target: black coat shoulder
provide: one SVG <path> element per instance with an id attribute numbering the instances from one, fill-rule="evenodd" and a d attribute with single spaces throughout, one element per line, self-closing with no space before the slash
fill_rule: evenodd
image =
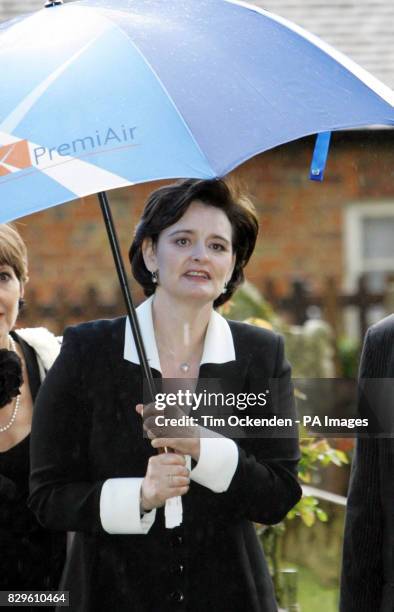
<path id="1" fill-rule="evenodd" d="M 281 334 L 271 330 L 246 323 L 235 321 L 228 321 L 233 337 L 236 355 L 243 359 L 248 359 L 253 366 L 256 367 L 258 372 L 265 371 L 272 375 L 280 369 L 289 367 L 284 355 L 284 340 Z"/>
<path id="2" fill-rule="evenodd" d="M 370 339 L 375 341 L 392 342 L 394 341 L 394 314 L 391 314 L 373 325 L 369 328 L 368 333 Z"/>
<path id="3" fill-rule="evenodd" d="M 84 346 L 102 346 L 107 343 L 116 344 L 124 341 L 126 318 L 125 316 L 112 319 L 102 319 L 90 321 L 67 327 L 64 332 L 63 340 L 63 344 L 75 340 L 80 344 Z"/>
<path id="4" fill-rule="evenodd" d="M 394 315 L 390 315 L 369 328 L 365 337 L 360 364 L 359 378 L 381 378 L 394 376 Z"/>
<path id="5" fill-rule="evenodd" d="M 258 343 L 264 342 L 268 346 L 276 344 L 281 336 L 280 334 L 270 329 L 261 327 L 248 323 L 232 320 L 228 320 L 232 333 L 243 339 Z"/>
<path id="6" fill-rule="evenodd" d="M 259 348 L 268 351 L 276 351 L 279 343 L 283 342 L 283 337 L 278 333 L 269 329 L 256 326 L 251 324 L 238 321 L 229 320 L 228 322 L 234 338 L 235 343 L 241 343 L 254 348 Z"/>
<path id="7" fill-rule="evenodd" d="M 126 316 L 110 319 L 105 319 L 95 320 L 67 327 L 64 333 L 64 339 L 66 340 L 70 337 L 77 337 L 84 342 L 87 341 L 98 342 L 111 339 L 115 340 L 124 339 Z M 228 322 L 234 339 L 235 344 L 243 345 L 245 351 L 246 346 L 254 349 L 258 348 L 265 351 L 276 352 L 278 345 L 283 339 L 281 335 L 271 330 L 242 322 L 229 320 Z"/>

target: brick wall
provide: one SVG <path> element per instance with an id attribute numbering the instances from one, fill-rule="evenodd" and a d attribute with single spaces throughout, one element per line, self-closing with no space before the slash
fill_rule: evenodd
<path id="1" fill-rule="evenodd" d="M 354 202 L 372 202 L 376 200 L 392 200 L 394 207 L 393 152 L 390 143 L 391 133 L 374 132 L 347 133 L 336 135 L 333 139 L 324 182 L 320 183 L 309 181 L 308 172 L 314 142 L 310 139 L 284 146 L 260 156 L 244 165 L 237 173 L 246 183 L 256 198 L 261 224 L 261 234 L 254 259 L 248 270 L 248 278 L 260 286 L 266 276 L 275 277 L 285 292 L 291 279 L 300 277 L 309 281 L 317 291 L 328 274 L 341 282 L 345 273 L 343 235 L 344 212 L 347 206 Z"/>

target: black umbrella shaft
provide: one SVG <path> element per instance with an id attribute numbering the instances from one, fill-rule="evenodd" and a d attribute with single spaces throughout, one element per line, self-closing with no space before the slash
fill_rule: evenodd
<path id="1" fill-rule="evenodd" d="M 98 196 L 112 252 L 127 311 L 127 314 L 131 323 L 131 327 L 139 358 L 147 383 L 152 402 L 155 397 L 155 387 L 153 377 L 148 363 L 136 312 L 131 296 L 123 261 L 115 228 L 106 192 L 99 192 Z"/>

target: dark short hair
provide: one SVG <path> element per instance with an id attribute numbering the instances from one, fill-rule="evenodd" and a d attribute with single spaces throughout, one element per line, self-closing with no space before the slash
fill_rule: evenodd
<path id="1" fill-rule="evenodd" d="M 250 200 L 244 195 L 237 196 L 232 188 L 222 180 L 215 179 L 211 180 L 187 179 L 155 190 L 148 198 L 141 218 L 137 226 L 134 239 L 129 250 L 129 257 L 134 277 L 142 286 L 147 297 L 155 292 L 156 285 L 152 281 L 151 274 L 145 265 L 142 252 L 142 243 L 145 238 L 151 238 L 156 245 L 159 235 L 163 230 L 177 222 L 185 213 L 192 202 L 198 200 L 207 205 L 221 209 L 227 215 L 232 227 L 232 245 L 236 258 L 234 270 L 225 294 L 221 294 L 214 302 L 215 308 L 229 300 L 237 288 L 244 281 L 244 269 L 254 249 L 258 231 L 258 223 L 254 207 Z"/>

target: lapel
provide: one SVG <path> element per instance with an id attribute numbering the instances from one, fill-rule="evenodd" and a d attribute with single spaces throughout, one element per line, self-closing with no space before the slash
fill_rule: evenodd
<path id="1" fill-rule="evenodd" d="M 224 363 L 205 363 L 201 364 L 199 372 L 199 377 L 196 389 L 197 394 L 206 391 L 212 393 L 223 393 L 227 398 L 233 393 L 235 397 L 240 393 L 244 392 L 247 385 L 247 377 L 250 357 L 240 356 L 234 360 Z M 202 405 L 199 409 L 199 416 L 203 414 L 220 417 L 227 417 L 236 410 L 220 403 L 216 406 L 212 407 L 212 401 L 206 406 Z M 234 329 L 231 328 L 235 345 Z"/>
<path id="2" fill-rule="evenodd" d="M 111 348 L 111 354 L 110 361 L 112 365 L 112 371 L 114 383 L 114 388 L 118 389 L 123 401 L 127 402 L 127 398 L 138 398 L 138 402 L 142 402 L 143 392 L 142 371 L 140 366 L 123 358 L 122 354 L 124 338 L 124 332 L 125 320 L 123 323 L 123 334 L 116 338 Z M 249 364 L 249 357 L 244 357 L 239 359 L 224 363 L 205 363 L 200 366 L 197 389 L 201 388 L 205 379 L 215 379 L 220 380 L 224 390 L 235 393 L 239 392 L 244 388 Z M 158 370 L 151 368 L 152 374 L 159 387 L 162 379 L 161 374 Z"/>
<path id="3" fill-rule="evenodd" d="M 116 320 L 116 325 L 107 344 L 107 358 L 110 364 L 111 395 L 114 413 L 118 421 L 129 429 L 134 451 L 142 462 L 146 461 L 150 456 L 156 454 L 149 441 L 143 434 L 142 420 L 135 410 L 136 404 L 143 403 L 143 388 L 142 371 L 139 365 L 130 362 L 123 358 L 125 336 L 126 316 Z M 152 374 L 155 379 L 161 378 L 160 372 L 152 368 Z"/>

